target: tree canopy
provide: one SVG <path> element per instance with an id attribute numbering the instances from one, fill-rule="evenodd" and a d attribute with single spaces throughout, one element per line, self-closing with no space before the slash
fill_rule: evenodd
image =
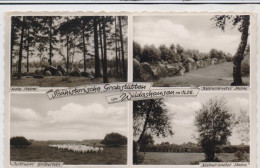
<path id="1" fill-rule="evenodd" d="M 102 141 L 99 143 L 104 144 L 108 146 L 117 147 L 122 145 L 126 145 L 127 143 L 127 138 L 124 136 L 118 133 L 113 133 L 113 132 L 111 133 L 106 135 Z"/>
<path id="2" fill-rule="evenodd" d="M 172 136 L 173 135 L 172 126 L 172 119 L 173 115 L 169 113 L 163 101 L 163 99 L 150 99 L 148 100 L 144 100 L 134 101 L 133 106 L 133 115 L 134 125 L 133 123 L 134 131 L 134 136 L 139 136 L 138 143 L 142 142 L 142 140 L 144 137 L 146 133 L 150 133 L 151 135 L 155 135 L 158 137 L 163 136 L 161 137 L 165 137 L 168 135 Z"/>
<path id="3" fill-rule="evenodd" d="M 23 148 L 28 146 L 32 144 L 24 137 L 22 136 L 18 136 L 16 137 L 12 137 L 10 140 L 10 145 L 18 148 Z"/>
<path id="4" fill-rule="evenodd" d="M 229 108 L 226 103 L 226 101 L 224 98 L 212 97 L 214 98 L 210 98 L 207 102 L 202 105 L 201 109 L 196 112 L 195 121 L 195 126 L 197 127 L 197 131 L 199 135 L 198 137 L 198 141 L 202 148 L 206 156 L 206 161 L 215 161 L 216 146 L 220 146 L 226 144 L 228 140 L 228 137 L 231 136 L 232 130 L 232 115 Z"/>

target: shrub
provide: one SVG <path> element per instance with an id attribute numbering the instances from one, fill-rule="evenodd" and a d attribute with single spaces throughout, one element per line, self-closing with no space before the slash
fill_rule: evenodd
<path id="1" fill-rule="evenodd" d="M 20 136 L 16 136 L 18 137 L 12 137 L 10 140 L 10 145 L 15 147 L 20 148 L 26 147 L 32 144 L 26 139 L 27 138 Z"/>
<path id="2" fill-rule="evenodd" d="M 127 143 L 127 138 L 124 136 L 118 133 L 109 133 L 111 134 L 107 134 L 105 137 L 100 143 L 108 146 L 117 147 L 122 145 L 126 145 Z"/>
<path id="3" fill-rule="evenodd" d="M 235 159 L 232 161 L 237 162 L 248 162 L 249 160 L 248 156 L 247 156 L 245 151 L 243 150 L 238 150 L 235 154 Z"/>

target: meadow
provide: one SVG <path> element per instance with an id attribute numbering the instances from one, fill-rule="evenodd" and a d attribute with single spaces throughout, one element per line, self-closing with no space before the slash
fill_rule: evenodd
<path id="1" fill-rule="evenodd" d="M 185 74 L 186 75 L 179 76 L 167 77 L 161 78 L 153 83 L 153 86 L 160 87 L 183 87 L 198 86 L 196 87 L 203 86 L 230 86 L 233 81 L 233 63 L 231 62 L 224 62 L 226 63 L 216 64 L 216 65 L 198 69 Z M 249 85 L 249 77 L 243 77 L 243 82 L 247 85 Z"/>
<path id="2" fill-rule="evenodd" d="M 145 154 L 144 161 L 140 164 L 147 165 L 147 164 L 152 165 L 193 165 L 200 164 L 198 163 L 202 161 L 206 158 L 205 157 L 204 153 L 178 153 L 158 152 L 146 152 Z M 223 162 L 233 162 L 231 161 L 235 159 L 235 157 L 234 153 L 221 153 L 216 156 Z"/>
<path id="3" fill-rule="evenodd" d="M 17 79 L 13 77 L 11 79 L 11 86 L 30 86 L 49 87 L 71 87 L 85 85 L 98 84 L 102 84 L 103 82 L 103 78 L 95 78 L 91 79 L 84 77 L 63 76 L 46 76 L 43 78 L 34 78 L 31 76 L 25 76 L 21 78 L 23 79 Z M 111 83 L 116 82 L 125 82 L 125 80 L 121 78 L 115 78 L 111 77 L 108 81 Z"/>
<path id="4" fill-rule="evenodd" d="M 52 148 L 51 148 L 47 145 L 51 144 L 55 144 L 52 142 L 38 142 L 34 141 L 29 147 L 25 148 L 17 148 L 11 147 L 10 151 L 10 155 L 11 161 L 17 161 L 40 162 L 64 162 L 65 165 L 109 165 L 113 164 L 122 165 L 126 164 L 127 160 L 127 146 L 113 147 L 102 146 L 105 150 L 101 153 L 84 153 L 86 154 L 76 153 L 71 151 Z M 69 142 L 75 144 L 79 143 L 86 144 L 86 142 Z M 57 141 L 54 143 L 61 144 L 62 144 L 62 142 Z"/>

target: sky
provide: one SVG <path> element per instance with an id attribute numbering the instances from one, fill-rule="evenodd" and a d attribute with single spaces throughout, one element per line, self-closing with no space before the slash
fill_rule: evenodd
<path id="1" fill-rule="evenodd" d="M 179 44 L 186 49 L 197 49 L 202 52 L 209 52 L 213 48 L 227 52 L 234 55 L 240 41 L 241 33 L 237 29 L 237 27 L 233 28 L 233 30 L 231 26 L 228 26 L 225 32 L 215 27 L 213 21 L 209 20 L 215 15 L 176 15 L 172 16 L 134 16 L 134 41 L 138 42 L 143 46 L 146 44 L 153 44 L 157 47 L 162 44 L 169 46 L 173 43 L 175 44 Z"/>
<path id="2" fill-rule="evenodd" d="M 121 134 L 127 137 L 127 114 L 126 103 L 117 103 L 110 106 L 107 102 L 104 95 L 97 94 L 74 96 L 49 100 L 46 94 L 11 94 L 11 118 L 10 131 L 11 137 L 16 136 L 23 136 L 28 139 L 41 140 L 74 140 L 97 139 L 103 139 L 107 133 L 116 132 Z"/>
<path id="3" fill-rule="evenodd" d="M 176 144 L 180 144 L 184 143 L 191 142 L 197 143 L 196 138 L 197 134 L 195 124 L 194 126 L 195 112 L 201 108 L 203 103 L 208 102 L 209 98 L 216 97 L 216 96 L 220 98 L 224 97 L 227 102 L 227 106 L 231 109 L 231 113 L 235 114 L 240 112 L 240 109 L 245 110 L 249 113 L 249 95 L 246 93 L 220 93 L 222 94 L 216 93 L 202 93 L 195 97 L 183 97 L 173 98 L 175 97 L 168 98 L 164 101 L 170 115 L 173 115 L 173 120 L 172 118 L 171 123 L 174 133 L 173 137 L 169 136 L 165 138 L 158 138 L 153 136 L 155 144 L 163 142 L 168 142 Z M 241 141 L 234 128 L 232 135 L 229 140 L 232 145 L 237 145 L 241 144 Z"/>

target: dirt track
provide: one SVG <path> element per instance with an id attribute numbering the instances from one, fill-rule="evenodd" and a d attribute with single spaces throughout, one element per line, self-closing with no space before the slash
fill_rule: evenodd
<path id="1" fill-rule="evenodd" d="M 232 73 L 233 69 L 233 63 L 231 62 L 227 62 L 225 63 L 214 65 L 212 65 L 206 68 L 200 68 L 198 69 L 185 74 L 185 75 L 181 76 L 167 77 L 161 78 L 158 80 L 154 82 L 153 86 L 163 87 L 179 87 L 183 86 L 187 87 L 192 86 L 230 86 L 233 81 Z M 249 84 L 249 77 L 243 77 L 243 82 Z"/>

